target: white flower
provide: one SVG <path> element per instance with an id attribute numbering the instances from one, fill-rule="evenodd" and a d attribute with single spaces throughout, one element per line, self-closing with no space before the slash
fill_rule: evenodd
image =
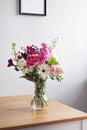
<path id="1" fill-rule="evenodd" d="M 64 69 L 58 66 L 58 74 L 63 74 L 64 73 Z"/>
<path id="2" fill-rule="evenodd" d="M 26 65 L 26 61 L 23 59 L 19 59 L 16 63 L 18 71 L 19 70 L 23 70 L 24 69 Z"/>
<path id="3" fill-rule="evenodd" d="M 18 61 L 21 57 L 21 54 L 20 53 L 16 53 L 14 59 L 14 61 Z"/>
<path id="4" fill-rule="evenodd" d="M 30 71 L 28 67 L 24 67 L 22 70 L 23 75 L 24 74 L 28 74 Z"/>
<path id="5" fill-rule="evenodd" d="M 49 78 L 48 77 L 50 73 L 50 66 L 46 64 L 43 64 L 38 67 L 39 69 L 39 75 L 40 73 L 43 79 Z"/>

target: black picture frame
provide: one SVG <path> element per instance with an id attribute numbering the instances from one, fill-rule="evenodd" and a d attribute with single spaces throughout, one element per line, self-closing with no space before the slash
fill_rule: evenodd
<path id="1" fill-rule="evenodd" d="M 46 0 L 19 0 L 19 14 L 22 15 L 31 15 L 42 16 L 46 16 Z M 29 4 L 29 2 L 30 2 L 30 3 Z M 35 2 L 36 2 L 36 3 L 35 4 Z M 29 8 L 29 6 L 30 6 L 30 7 Z"/>

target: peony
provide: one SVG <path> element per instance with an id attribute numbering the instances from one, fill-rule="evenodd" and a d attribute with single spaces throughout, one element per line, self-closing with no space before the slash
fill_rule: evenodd
<path id="1" fill-rule="evenodd" d="M 26 59 L 26 63 L 27 67 L 35 67 L 38 63 L 39 65 L 39 58 L 40 60 L 39 55 L 40 54 L 28 54 L 27 58 Z"/>

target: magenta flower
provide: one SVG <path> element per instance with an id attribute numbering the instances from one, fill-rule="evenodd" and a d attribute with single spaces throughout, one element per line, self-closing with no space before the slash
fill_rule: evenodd
<path id="1" fill-rule="evenodd" d="M 40 60 L 39 54 L 28 54 L 26 61 L 27 66 L 30 67 L 35 67 L 38 63 L 39 65 L 39 58 Z"/>
<path id="2" fill-rule="evenodd" d="M 13 66 L 14 66 L 12 59 L 9 59 L 8 62 L 8 66 L 7 64 L 8 67 Z"/>
<path id="3" fill-rule="evenodd" d="M 31 46 L 27 46 L 27 49 L 30 54 L 34 54 L 35 52 L 35 48 L 34 48 Z"/>

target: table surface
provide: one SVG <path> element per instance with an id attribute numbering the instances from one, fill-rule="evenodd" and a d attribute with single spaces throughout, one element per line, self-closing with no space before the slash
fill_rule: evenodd
<path id="1" fill-rule="evenodd" d="M 32 110 L 30 105 L 31 97 L 30 95 L 24 95 L 20 96 L 14 96 L 4 97 L 0 97 L 0 129 L 10 129 L 8 130 L 15 128 L 24 128 L 32 126 L 36 126 L 49 124 L 56 123 L 65 122 L 77 120 L 87 119 L 87 113 L 80 111 L 76 109 L 70 107 L 54 100 L 50 99 L 48 102 L 48 107 L 44 110 L 38 111 Z"/>

